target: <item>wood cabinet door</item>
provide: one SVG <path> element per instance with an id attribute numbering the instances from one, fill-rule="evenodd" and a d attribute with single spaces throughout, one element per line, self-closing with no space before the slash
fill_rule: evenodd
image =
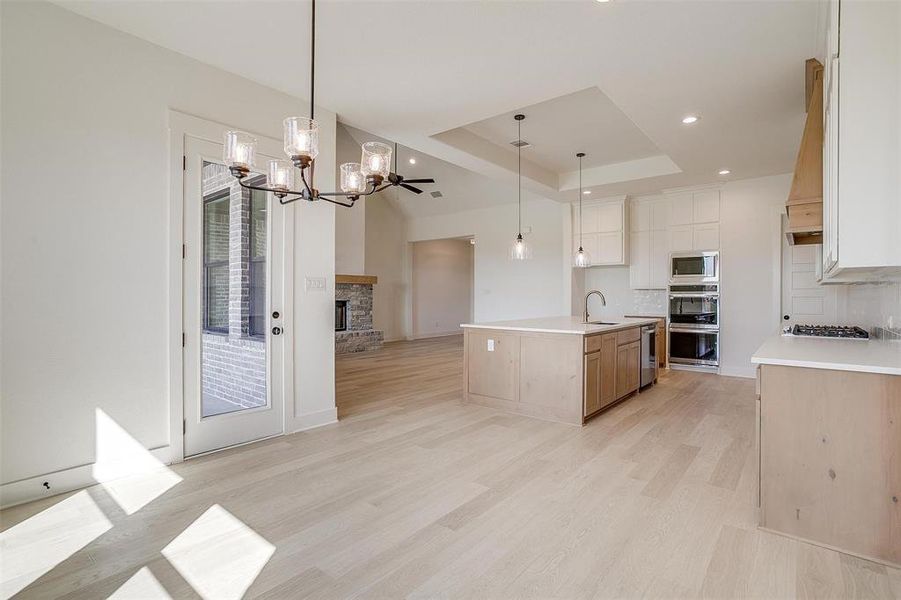
<path id="1" fill-rule="evenodd" d="M 639 389 L 640 385 L 641 361 L 641 355 L 640 342 L 633 342 L 629 347 L 628 367 L 629 387 L 628 393 Z"/>
<path id="2" fill-rule="evenodd" d="M 616 386 L 616 360 L 617 354 L 616 333 L 603 335 L 601 342 L 601 372 L 600 403 L 602 408 L 614 402 L 617 398 L 615 384 Z"/>
<path id="3" fill-rule="evenodd" d="M 640 342 L 634 342 L 618 346 L 616 353 L 616 379 L 615 384 L 616 394 L 616 399 L 621 398 L 638 389 L 640 382 Z"/>
<path id="4" fill-rule="evenodd" d="M 615 378 L 615 399 L 621 398 L 629 393 L 629 386 L 630 384 L 628 371 L 629 369 L 629 356 L 631 344 L 626 344 L 616 347 Z"/>
<path id="5" fill-rule="evenodd" d="M 601 350 L 584 355 L 584 364 L 585 374 L 584 378 L 583 403 L 583 416 L 588 416 L 599 410 L 602 406 L 601 401 L 601 384 L 602 378 L 601 365 L 602 361 Z"/>
<path id="6" fill-rule="evenodd" d="M 665 324 L 659 323 L 656 330 L 656 351 L 658 366 L 661 369 L 666 367 L 666 335 Z"/>

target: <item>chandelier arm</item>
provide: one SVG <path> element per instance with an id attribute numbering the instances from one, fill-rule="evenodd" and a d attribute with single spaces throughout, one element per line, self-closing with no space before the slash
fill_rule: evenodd
<path id="1" fill-rule="evenodd" d="M 317 199 L 319 199 L 342 207 L 353 208 L 355 200 L 351 199 L 351 201 L 347 203 L 336 200 L 320 195 Z"/>
<path id="2" fill-rule="evenodd" d="M 286 196 L 291 195 L 301 197 L 305 197 L 307 194 L 306 190 L 298 191 L 287 191 L 268 187 L 249 184 L 245 183 L 243 179 L 238 180 L 240 186 L 245 189 L 269 192 L 277 195 L 281 194 Z"/>

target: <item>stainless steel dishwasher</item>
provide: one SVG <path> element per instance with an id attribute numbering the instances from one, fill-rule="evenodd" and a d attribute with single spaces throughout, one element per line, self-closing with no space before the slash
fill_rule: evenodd
<path id="1" fill-rule="evenodd" d="M 640 387 L 644 387 L 651 384 L 656 380 L 658 371 L 658 363 L 656 353 L 656 346 L 657 324 L 643 326 L 641 330 L 641 370 Z"/>

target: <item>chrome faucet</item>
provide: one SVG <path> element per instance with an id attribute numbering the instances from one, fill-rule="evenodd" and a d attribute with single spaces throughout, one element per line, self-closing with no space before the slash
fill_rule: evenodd
<path id="1" fill-rule="evenodd" d="M 585 306 L 583 316 L 583 323 L 588 323 L 589 321 L 588 301 L 593 294 L 597 294 L 600 298 L 602 302 L 602 306 L 606 306 L 606 300 L 602 292 L 598 290 L 592 290 L 587 293 L 585 300 Z"/>

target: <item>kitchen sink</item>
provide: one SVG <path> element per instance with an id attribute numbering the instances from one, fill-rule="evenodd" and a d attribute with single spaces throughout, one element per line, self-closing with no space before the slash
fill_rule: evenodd
<path id="1" fill-rule="evenodd" d="M 589 324 L 598 325 L 617 325 L 620 323 L 614 322 L 595 321 L 591 321 L 587 323 Z"/>

